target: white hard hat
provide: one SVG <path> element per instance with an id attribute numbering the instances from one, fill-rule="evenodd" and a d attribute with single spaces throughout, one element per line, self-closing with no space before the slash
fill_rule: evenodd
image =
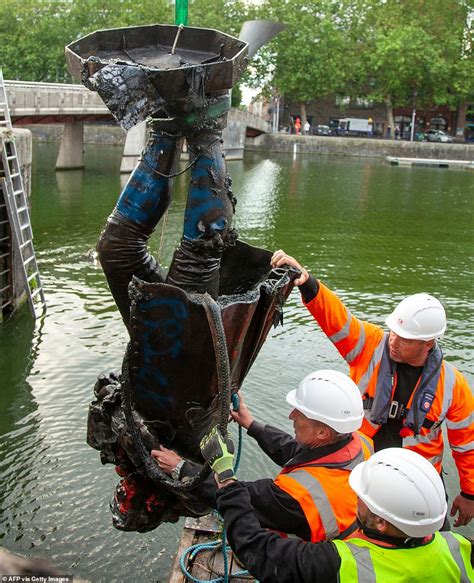
<path id="1" fill-rule="evenodd" d="M 351 473 L 349 477 L 350 486 L 373 513 L 383 518 L 409 536 L 420 538 L 430 535 L 437 531 L 443 524 L 447 509 L 445 490 L 440 476 L 432 464 L 422 456 L 410 450 L 401 448 L 387 448 L 376 453 L 366 461 L 359 464 Z"/>
<path id="2" fill-rule="evenodd" d="M 446 314 L 443 306 L 437 299 L 430 295 L 425 293 L 420 293 L 409 296 L 401 301 L 392 313 L 386 318 L 385 322 L 389 329 L 399 336 L 406 339 L 414 339 L 427 341 L 439 338 L 443 335 L 446 329 Z"/>
<path id="3" fill-rule="evenodd" d="M 289 404 L 309 418 L 323 422 L 339 433 L 351 433 L 360 428 L 363 418 L 363 406 L 361 394 L 356 384 L 345 374 L 331 370 L 320 370 L 309 374 L 301 381 L 297 389 L 290 391 L 287 395 L 286 399 Z"/>

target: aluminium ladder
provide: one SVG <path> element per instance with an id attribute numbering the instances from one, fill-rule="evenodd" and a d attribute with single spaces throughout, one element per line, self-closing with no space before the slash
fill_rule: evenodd
<path id="1" fill-rule="evenodd" d="M 3 165 L 3 177 L 0 176 L 0 188 L 6 208 L 10 226 L 13 247 L 21 259 L 21 273 L 23 277 L 27 295 L 28 302 L 32 315 L 36 318 L 39 310 L 42 314 L 46 307 L 44 293 L 36 258 L 33 242 L 33 236 L 27 200 L 15 142 L 13 137 L 11 120 L 2 72 L 0 68 L 0 129 L 7 130 L 0 133 L 0 152 Z"/>

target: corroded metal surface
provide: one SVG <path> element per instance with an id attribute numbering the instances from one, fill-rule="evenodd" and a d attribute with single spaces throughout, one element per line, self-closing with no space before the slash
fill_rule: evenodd
<path id="1" fill-rule="evenodd" d="M 82 54 L 72 60 L 86 85 L 97 90 L 126 129 L 152 113 L 150 140 L 109 218 L 98 245 L 98 253 L 112 293 L 131 336 L 119 377 L 98 382 L 89 417 L 88 444 L 100 451 L 103 463 L 113 463 L 122 477 L 111 507 L 117 529 L 147 531 L 166 521 L 175 521 L 180 515 L 199 516 L 208 511 L 192 490 L 211 473 L 206 463 L 195 477 L 178 481 L 163 472 L 149 452 L 161 445 L 175 450 L 182 456 L 202 463 L 199 442 L 215 424 L 226 433 L 232 391 L 237 392 L 272 326 L 281 321 L 282 306 L 293 286 L 294 270 L 271 270 L 271 253 L 239 242 L 232 223 L 236 203 L 225 162 L 221 138 L 230 105 L 228 93 L 245 63 L 246 44 L 215 31 L 160 26 L 140 28 L 141 36 L 137 37 L 137 29 L 98 32 L 69 46 Z M 166 275 L 147 249 L 147 241 L 169 205 L 183 138 L 189 146 L 191 178 L 184 218 L 183 236 Z"/>
<path id="2" fill-rule="evenodd" d="M 173 116 L 172 103 L 184 99 L 191 100 L 194 109 L 198 108 L 204 95 L 226 92 L 231 89 L 246 65 L 247 43 L 215 30 L 186 27 L 181 30 L 177 26 L 157 25 L 122 28 L 97 31 L 78 40 L 66 47 L 66 58 L 71 74 L 92 90 L 97 91 L 118 121 L 127 130 L 148 117 L 164 109 L 168 116 Z"/>

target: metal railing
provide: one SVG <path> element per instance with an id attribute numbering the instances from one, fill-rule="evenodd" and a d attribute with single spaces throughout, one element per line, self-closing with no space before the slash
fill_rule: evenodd
<path id="1" fill-rule="evenodd" d="M 5 81 L 5 87 L 12 117 L 42 115 L 99 115 L 110 114 L 99 95 L 80 85 L 70 84 L 15 81 Z"/>

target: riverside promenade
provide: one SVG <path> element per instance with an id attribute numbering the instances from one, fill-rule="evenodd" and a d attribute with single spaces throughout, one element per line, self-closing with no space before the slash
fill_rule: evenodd
<path id="1" fill-rule="evenodd" d="M 474 143 L 453 143 L 449 144 L 428 142 L 412 142 L 401 140 L 391 140 L 372 138 L 360 138 L 293 135 L 282 133 L 267 133 L 252 138 L 246 137 L 245 151 L 291 153 L 295 155 L 304 154 L 320 154 L 342 156 L 371 157 L 385 158 L 389 156 L 395 157 L 474 161 Z"/>

